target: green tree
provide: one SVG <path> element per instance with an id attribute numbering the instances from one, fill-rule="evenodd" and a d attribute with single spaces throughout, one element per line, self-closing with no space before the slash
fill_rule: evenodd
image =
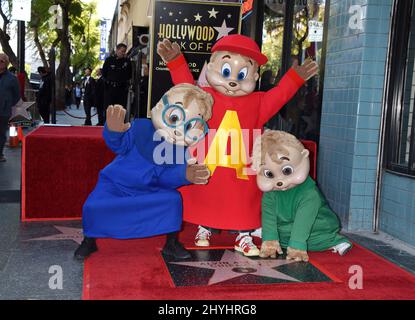
<path id="1" fill-rule="evenodd" d="M 73 76 L 80 79 L 83 68 L 87 67 L 96 68 L 99 64 L 99 55 L 100 35 L 99 28 L 100 22 L 94 13 L 96 12 L 96 2 L 92 2 L 84 5 L 81 17 L 75 20 L 71 28 L 72 53 L 71 64 L 73 68 Z"/>
<path id="2" fill-rule="evenodd" d="M 266 70 L 272 70 L 273 75 L 276 76 L 281 66 L 282 53 L 283 41 L 284 21 L 284 17 L 283 13 L 278 13 L 265 6 L 265 13 L 263 29 L 263 37 L 262 50 L 264 54 L 268 57 L 268 62 L 261 69 L 262 72 Z"/>
<path id="3" fill-rule="evenodd" d="M 41 59 L 44 66 L 49 68 L 49 64 L 45 48 L 50 48 L 54 41 L 58 42 L 57 37 L 55 32 L 51 32 L 48 22 L 51 16 L 50 17 L 49 9 L 55 3 L 51 0 L 33 0 L 32 3 L 32 7 L 31 20 L 28 25 L 28 33 L 29 39 L 33 39 L 33 41 Z"/>
<path id="4" fill-rule="evenodd" d="M 18 68 L 18 61 L 17 57 L 10 44 L 11 37 L 10 36 L 11 19 L 12 5 L 12 0 L 0 0 L 0 15 L 4 23 L 0 27 L 0 44 L 4 53 L 9 57 L 11 63 L 14 67 Z"/>
<path id="5" fill-rule="evenodd" d="M 281 66 L 283 44 L 284 26 L 284 15 L 283 11 L 279 12 L 274 11 L 269 7 L 265 5 L 265 13 L 263 31 L 263 40 L 262 51 L 269 59 L 268 63 L 262 67 L 261 71 L 272 70 L 274 75 L 278 75 L 278 72 Z M 301 64 L 301 61 L 303 50 L 309 47 L 311 43 L 307 40 L 309 33 L 309 28 L 308 24 L 311 19 L 320 21 L 324 21 L 324 6 L 320 5 L 319 1 L 315 0 L 313 1 L 309 1 L 307 5 L 295 11 L 294 15 L 293 32 L 293 36 L 291 48 L 292 57 L 296 57 Z"/>
<path id="6" fill-rule="evenodd" d="M 73 75 L 78 73 L 81 63 L 87 63 L 92 67 L 96 65 L 99 48 L 97 49 L 99 38 L 98 22 L 95 16 L 96 10 L 96 2 L 84 3 L 80 0 L 32 0 L 32 20 L 29 24 L 29 34 L 33 40 L 42 61 L 45 66 L 49 66 L 48 55 L 52 48 L 56 50 L 56 63 L 58 67 L 56 71 L 56 105 L 58 109 L 63 108 L 64 106 L 65 84 L 72 82 Z M 58 28 L 51 30 L 49 21 L 51 18 L 50 7 L 54 5 L 59 5 L 62 25 Z M 69 69 L 72 65 L 74 73 Z"/>

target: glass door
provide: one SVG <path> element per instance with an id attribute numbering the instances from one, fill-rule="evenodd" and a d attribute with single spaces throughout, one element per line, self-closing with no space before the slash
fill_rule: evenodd
<path id="1" fill-rule="evenodd" d="M 321 111 L 323 74 L 324 68 L 325 35 L 327 27 L 325 17 L 329 3 L 324 0 L 298 0 L 294 1 L 278 0 L 264 0 L 264 18 L 262 34 L 262 51 L 269 57 L 269 62 L 261 68 L 261 75 L 260 90 L 268 90 L 277 84 L 296 59 L 300 65 L 309 57 L 317 61 L 320 67 L 320 74 L 307 82 L 287 105 L 267 124 L 268 128 L 287 131 L 293 134 L 300 139 L 312 140 L 318 142 L 319 138 Z"/>

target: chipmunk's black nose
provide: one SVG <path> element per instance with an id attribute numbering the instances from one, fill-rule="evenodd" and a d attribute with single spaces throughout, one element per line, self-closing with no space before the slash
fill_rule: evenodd
<path id="1" fill-rule="evenodd" d="M 229 85 L 232 87 L 236 87 L 237 85 L 238 84 L 234 82 L 230 82 Z"/>

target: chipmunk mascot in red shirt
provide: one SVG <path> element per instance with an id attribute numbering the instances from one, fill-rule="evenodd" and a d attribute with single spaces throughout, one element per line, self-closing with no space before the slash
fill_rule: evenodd
<path id="1" fill-rule="evenodd" d="M 212 48 L 212 54 L 207 67 L 206 76 L 209 87 L 203 87 L 214 97 L 213 114 L 208 124 L 210 129 L 209 136 L 204 145 L 205 155 L 201 160 L 198 148 L 198 161 L 203 161 L 212 173 L 208 185 L 194 185 L 182 187 L 180 191 L 183 197 L 184 211 L 184 220 L 199 225 L 195 240 L 196 246 L 208 246 L 213 231 L 228 230 L 237 233 L 234 249 L 248 256 L 259 256 L 259 250 L 253 243 L 250 233 L 261 226 L 261 202 L 262 192 L 257 188 L 255 175 L 250 173 L 249 163 L 255 132 L 260 134 L 265 123 L 277 113 L 294 95 L 304 83 L 318 72 L 318 65 L 309 59 L 300 67 L 296 62 L 276 86 L 267 92 L 254 92 L 259 75 L 258 68 L 267 62 L 267 57 L 261 53 L 259 47 L 251 38 L 241 35 L 231 35 L 221 38 Z M 195 82 L 178 44 L 166 39 L 158 43 L 157 52 L 168 65 L 174 84 Z"/>

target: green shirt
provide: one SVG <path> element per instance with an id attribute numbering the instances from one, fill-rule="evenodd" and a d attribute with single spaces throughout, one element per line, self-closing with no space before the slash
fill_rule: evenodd
<path id="1" fill-rule="evenodd" d="M 272 240 L 278 240 L 282 247 L 289 247 L 300 250 L 310 250 L 314 251 L 325 250 L 341 242 L 348 241 L 338 234 L 340 228 L 340 224 L 336 215 L 329 207 L 324 197 L 320 192 L 312 178 L 308 177 L 302 184 L 286 191 L 272 191 L 264 194 L 262 200 L 262 237 L 263 241 Z"/>

